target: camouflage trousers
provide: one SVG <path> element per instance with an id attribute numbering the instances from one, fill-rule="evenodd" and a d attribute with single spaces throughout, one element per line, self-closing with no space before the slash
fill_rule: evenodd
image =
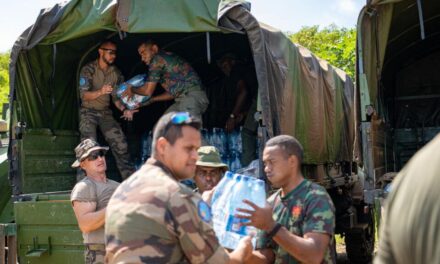
<path id="1" fill-rule="evenodd" d="M 130 156 L 128 152 L 128 145 L 124 134 L 118 122 L 113 118 L 111 110 L 96 110 L 84 108 L 80 108 L 80 121 L 79 128 L 81 136 L 81 140 L 88 138 L 91 138 L 97 141 L 97 128 L 99 128 L 109 145 L 115 159 L 122 178 L 125 179 L 129 177 L 134 171 L 134 167 L 130 161 Z"/>
<path id="2" fill-rule="evenodd" d="M 85 256 L 85 264 L 103 264 L 105 263 L 104 258 L 105 260 L 105 246 L 100 244 L 98 245 L 99 244 L 95 245 L 86 245 Z M 96 248 L 101 248 L 102 246 L 102 249 L 98 250 L 93 250 Z"/>
<path id="3" fill-rule="evenodd" d="M 175 103 L 168 108 L 164 113 L 168 113 L 173 111 L 180 112 L 189 112 L 193 116 L 198 118 L 202 121 L 202 115 L 206 110 L 208 106 L 209 101 L 206 95 L 205 91 L 196 89 L 198 90 L 193 90 L 185 93 L 177 98 L 175 98 Z"/>

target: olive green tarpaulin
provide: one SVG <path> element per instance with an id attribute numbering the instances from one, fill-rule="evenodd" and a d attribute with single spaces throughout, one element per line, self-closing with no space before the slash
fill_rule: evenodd
<path id="1" fill-rule="evenodd" d="M 214 32 L 228 34 L 235 32 L 247 35 L 257 75 L 263 120 L 270 136 L 281 134 L 295 135 L 305 147 L 305 163 L 314 164 L 353 159 L 354 133 L 355 120 L 353 83 L 345 73 L 318 59 L 304 48 L 295 45 L 280 31 L 257 21 L 250 12 L 250 4 L 242 1 L 190 0 L 167 0 L 155 1 L 151 0 L 99 1 L 73 0 L 64 5 L 57 5 L 40 13 L 34 25 L 24 32 L 15 44 L 11 54 L 10 80 L 11 96 L 18 104 L 16 110 L 18 121 L 25 121 L 30 128 L 43 128 L 77 130 L 78 122 L 78 114 L 77 73 L 86 58 L 84 54 L 96 48 L 96 43 L 106 37 L 119 35 L 123 38 L 125 34 Z"/>

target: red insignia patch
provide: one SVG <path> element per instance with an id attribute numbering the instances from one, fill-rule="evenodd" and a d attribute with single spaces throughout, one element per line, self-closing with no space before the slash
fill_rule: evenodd
<path id="1" fill-rule="evenodd" d="M 302 207 L 300 206 L 293 206 L 293 207 L 291 212 L 294 217 L 297 218 L 300 216 L 302 209 Z"/>

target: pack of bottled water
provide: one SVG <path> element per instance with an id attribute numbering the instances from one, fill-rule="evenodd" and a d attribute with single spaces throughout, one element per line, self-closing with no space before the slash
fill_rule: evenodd
<path id="1" fill-rule="evenodd" d="M 231 171 L 235 172 L 242 167 L 241 161 L 242 149 L 241 128 L 237 129 L 230 133 L 225 132 L 225 130 L 221 128 L 213 128 L 212 130 L 202 129 L 201 133 L 202 135 L 203 143 L 208 145 L 215 146 L 219 151 L 221 156 L 222 162 L 228 165 Z"/>
<path id="2" fill-rule="evenodd" d="M 134 89 L 135 89 L 140 87 L 144 85 L 146 81 L 147 75 L 145 74 L 140 74 L 133 77 L 127 81 L 119 85 L 116 92 L 117 96 L 128 109 L 133 109 L 137 107 L 141 104 L 148 101 L 150 98 L 150 96 L 145 96 L 134 94 L 132 98 L 128 100 L 128 98 L 123 96 L 123 94 L 127 88 L 129 83 Z"/>
<path id="3" fill-rule="evenodd" d="M 236 215 L 240 213 L 236 209 L 241 208 L 253 210 L 252 208 L 243 202 L 244 199 L 248 200 L 260 207 L 264 207 L 266 200 L 266 194 L 264 181 L 251 177 L 245 175 L 237 174 L 228 171 L 216 187 L 212 197 L 211 204 L 213 219 L 213 228 L 220 243 L 224 248 L 235 249 L 242 238 L 246 236 L 252 236 L 252 242 L 255 248 L 257 230 L 255 227 L 242 225 L 248 220 L 237 218 Z"/>

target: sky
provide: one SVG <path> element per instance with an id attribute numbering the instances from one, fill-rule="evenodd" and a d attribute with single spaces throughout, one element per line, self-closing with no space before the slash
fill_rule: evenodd
<path id="1" fill-rule="evenodd" d="M 261 0 L 248 0 L 251 4 L 251 11 L 258 20 L 286 32 L 295 32 L 299 30 L 304 26 L 310 26 L 317 25 L 324 27 L 333 24 L 342 27 L 355 27 L 360 10 L 365 4 L 367 0 Z M 0 0 L 0 41 L 0 52 L 5 52 L 11 49 L 13 44 L 23 31 L 34 23 L 41 9 L 50 7 L 59 2 L 63 2 L 63 0 Z"/>

